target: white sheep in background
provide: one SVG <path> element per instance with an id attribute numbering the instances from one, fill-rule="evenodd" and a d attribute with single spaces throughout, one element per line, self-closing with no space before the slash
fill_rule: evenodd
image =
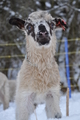
<path id="1" fill-rule="evenodd" d="M 30 115 L 33 113 L 36 105 L 39 104 L 45 103 L 46 105 L 46 113 L 48 118 L 61 118 L 61 113 L 59 105 L 60 93 L 60 77 L 57 63 L 56 62 L 54 56 L 55 56 L 56 40 L 55 32 L 56 28 L 60 28 L 60 27 L 64 29 L 67 27 L 65 22 L 62 19 L 58 18 L 54 18 L 48 13 L 44 11 L 38 11 L 30 14 L 26 21 L 18 18 L 11 18 L 9 21 L 9 23 L 16 26 L 24 31 L 26 36 L 26 53 L 27 55 L 23 62 L 23 63 L 20 70 L 18 74 L 17 82 L 16 101 L 16 120 L 29 120 Z"/>
<path id="2" fill-rule="evenodd" d="M 0 72 L 0 103 L 4 104 L 3 105 L 3 108 L 4 110 L 8 108 L 9 106 L 9 102 L 13 101 L 11 102 L 13 102 L 15 98 L 16 86 L 16 80 L 8 80 L 8 79 L 5 74 L 4 74 Z"/>

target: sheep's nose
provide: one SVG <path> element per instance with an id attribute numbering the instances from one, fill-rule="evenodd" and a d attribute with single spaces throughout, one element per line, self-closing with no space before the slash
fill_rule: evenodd
<path id="1" fill-rule="evenodd" d="M 42 24 L 40 24 L 39 27 L 39 34 L 38 32 L 39 36 L 43 36 L 44 37 L 48 35 L 48 33 L 45 26 Z"/>
<path id="2" fill-rule="evenodd" d="M 41 32 L 40 30 L 39 35 L 40 36 L 44 36 L 42 37 L 48 36 L 48 32 L 47 31 L 45 32 Z"/>

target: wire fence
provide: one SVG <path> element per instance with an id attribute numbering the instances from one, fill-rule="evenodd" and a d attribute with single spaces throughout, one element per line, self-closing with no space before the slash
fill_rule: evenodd
<path id="1" fill-rule="evenodd" d="M 25 43 L 19 42 L 20 43 L 17 42 L 15 43 L 2 43 L 1 42 L 0 47 L 3 46 L 1 47 L 6 46 L 12 46 L 21 45 L 25 45 Z M 68 42 L 73 42 L 80 41 L 80 38 L 75 38 L 71 39 L 68 39 Z M 56 42 L 61 42 L 62 43 L 66 41 L 64 40 L 59 40 Z"/>
<path id="2" fill-rule="evenodd" d="M 1 56 L 0 54 L 0 59 L 9 59 L 18 57 L 19 58 L 23 58 L 26 56 L 22 54 L 23 55 L 7 55 Z M 21 42 L 20 43 L 16 42 L 18 43 L 4 43 L 0 44 L 0 47 L 6 47 L 4 46 L 8 47 L 11 46 L 9 47 L 19 45 L 21 45 L 19 46 L 24 45 L 26 44 Z M 11 71 L 14 70 L 18 70 L 21 68 L 0 68 L 0 70 L 1 72 L 11 70 Z M 71 55 L 76 54 L 76 55 L 80 54 L 80 50 L 76 51 L 70 51 L 69 50 L 68 55 Z M 77 39 L 68 39 L 68 42 L 73 42 L 80 41 L 80 38 L 75 38 Z M 67 53 L 65 52 L 59 52 L 58 54 L 57 52 L 55 56 L 59 56 L 64 55 Z M 73 67 L 73 64 L 68 64 L 70 65 L 65 65 L 65 68 L 68 67 Z M 71 85 L 71 88 L 80 87 L 77 85 Z M 59 40 L 57 41 L 63 43 L 66 41 L 64 40 Z M 68 88 L 63 86 L 60 88 L 64 89 Z M 59 69 L 60 69 L 64 68 L 64 66 L 60 66 Z M 68 78 L 71 80 L 73 80 L 73 77 Z M 75 64 L 74 67 L 77 67 L 77 64 Z"/>

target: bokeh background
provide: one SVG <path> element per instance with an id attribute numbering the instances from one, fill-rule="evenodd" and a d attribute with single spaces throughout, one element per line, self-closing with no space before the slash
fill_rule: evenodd
<path id="1" fill-rule="evenodd" d="M 71 86 L 73 91 L 75 90 L 80 91 L 80 0 L 0 0 L 0 72 L 2 72 L 10 79 L 16 79 L 18 72 L 21 66 L 23 60 L 26 53 L 25 48 L 25 36 L 23 32 L 19 30 L 15 27 L 10 25 L 8 21 L 13 16 L 15 16 L 23 19 L 27 19 L 27 16 L 32 12 L 38 10 L 45 10 L 49 11 L 52 16 L 55 17 L 59 17 L 63 18 L 66 22 L 68 26 L 68 29 L 64 32 L 65 31 L 60 31 L 56 32 L 57 41 L 56 52 L 56 60 L 59 66 L 59 68 L 61 79 L 61 84 L 63 87 L 62 89 L 64 93 L 67 86 L 66 67 L 65 57 L 65 53 L 64 37 L 67 37 L 68 41 L 68 50 L 70 54 L 69 55 L 69 62 L 70 74 Z"/>

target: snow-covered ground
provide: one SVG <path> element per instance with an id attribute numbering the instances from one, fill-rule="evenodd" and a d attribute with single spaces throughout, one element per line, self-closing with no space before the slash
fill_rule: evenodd
<path id="1" fill-rule="evenodd" d="M 62 96 L 60 100 L 60 106 L 62 114 L 62 118 L 58 120 L 80 120 L 80 93 L 75 93 L 73 94 L 72 95 L 72 96 L 69 100 L 69 117 L 66 117 L 66 96 Z M 15 120 L 15 104 L 14 103 L 10 103 L 10 107 L 6 110 L 4 112 L 3 107 L 1 104 L 0 109 L 0 120 Z M 46 114 L 45 111 L 45 105 L 39 105 L 36 109 L 37 119 L 40 120 L 47 120 Z M 30 118 L 30 120 L 36 120 L 35 114 L 33 113 Z M 48 120 L 52 120 L 54 119 L 50 119 Z M 56 118 L 55 120 L 57 120 Z"/>

